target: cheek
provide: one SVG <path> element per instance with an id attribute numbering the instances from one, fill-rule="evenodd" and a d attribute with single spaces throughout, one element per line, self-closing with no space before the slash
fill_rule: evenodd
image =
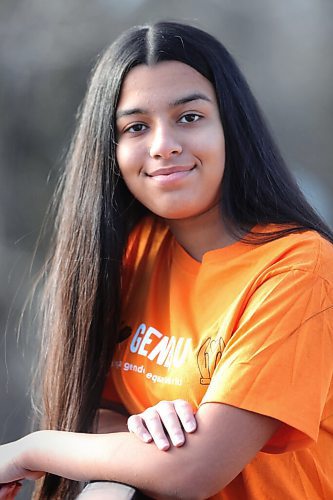
<path id="1" fill-rule="evenodd" d="M 116 159 L 121 173 L 123 177 L 126 176 L 126 172 L 132 167 L 130 167 L 132 162 L 130 156 L 131 156 L 129 150 L 120 145 L 118 145 L 116 152 Z"/>
<path id="2" fill-rule="evenodd" d="M 211 150 L 215 152 L 215 154 L 219 154 L 225 156 L 225 142 L 223 133 L 216 130 L 214 134 L 213 132 L 209 137 L 209 142 Z"/>
<path id="3" fill-rule="evenodd" d="M 140 148 L 135 148 L 126 144 L 122 144 L 120 143 L 117 148 L 116 153 L 116 157 L 119 168 L 124 178 L 125 178 L 133 174 L 137 174 L 140 170 L 142 165 L 143 158 L 142 151 L 140 151 Z"/>
<path id="4" fill-rule="evenodd" d="M 215 159 L 220 158 L 224 159 L 225 155 L 225 144 L 223 132 L 218 128 L 220 127 L 210 127 L 208 131 L 207 129 L 204 134 L 199 134 L 195 137 L 195 141 L 193 145 L 193 150 L 198 156 L 200 155 L 207 159 Z"/>

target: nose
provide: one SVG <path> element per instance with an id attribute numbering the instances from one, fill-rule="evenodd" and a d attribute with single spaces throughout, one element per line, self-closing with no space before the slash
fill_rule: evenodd
<path id="1" fill-rule="evenodd" d="M 151 141 L 149 147 L 149 155 L 153 158 L 160 158 L 167 159 L 171 156 L 182 152 L 182 147 L 176 135 L 176 131 L 169 126 L 164 124 L 156 127 L 156 129 L 151 131 Z"/>

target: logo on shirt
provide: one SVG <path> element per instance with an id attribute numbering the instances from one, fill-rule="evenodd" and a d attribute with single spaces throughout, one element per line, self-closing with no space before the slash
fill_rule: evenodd
<path id="1" fill-rule="evenodd" d="M 215 369 L 222 356 L 222 353 L 225 347 L 225 343 L 222 337 L 219 337 L 212 339 L 212 337 L 208 337 L 203 343 L 199 349 L 197 356 L 197 363 L 200 374 L 201 375 L 200 380 L 200 385 L 209 385 L 211 381 L 212 376 Z"/>
<path id="2" fill-rule="evenodd" d="M 195 355 L 192 344 L 192 339 L 187 337 L 178 337 L 165 335 L 154 327 L 141 323 L 135 332 L 130 342 L 129 349 L 131 353 L 147 358 L 155 363 L 168 369 L 172 367 L 177 368 L 182 367 L 189 357 Z M 206 386 L 210 384 L 214 372 L 222 356 L 223 351 L 225 347 L 225 343 L 222 336 L 217 333 L 217 336 L 209 336 L 202 342 L 196 354 L 198 370 L 200 374 L 200 384 Z M 115 368 L 120 368 L 124 371 L 133 371 L 144 375 L 154 382 L 182 385 L 182 381 L 169 380 L 169 377 L 163 377 L 150 373 L 146 373 L 146 369 L 142 363 L 141 365 L 138 357 L 139 364 L 114 360 L 111 365 Z M 122 325 L 119 334 L 118 344 L 130 338 L 132 333 L 132 328 L 129 326 Z"/>
<path id="3" fill-rule="evenodd" d="M 145 323 L 141 323 L 135 333 L 130 345 L 130 352 L 146 357 L 151 361 L 155 361 L 157 365 L 163 366 L 167 368 L 173 367 L 178 368 L 184 364 L 188 355 L 192 350 L 192 338 L 169 336 L 165 335 L 158 330 L 151 326 L 147 327 Z"/>

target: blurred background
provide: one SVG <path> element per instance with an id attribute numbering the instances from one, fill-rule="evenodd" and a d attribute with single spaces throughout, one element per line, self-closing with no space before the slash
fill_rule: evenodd
<path id="1" fill-rule="evenodd" d="M 163 19 L 180 20 L 191 23 L 209 31 L 223 42 L 235 57 L 246 76 L 261 106 L 285 158 L 309 199 L 329 224 L 333 225 L 333 140 L 333 56 L 333 2 L 329 0 L 291 0 L 280 2 L 273 0 L 97 0 L 59 0 L 52 2 L 41 0 L 0 0 L 0 443 L 15 439 L 28 431 L 31 424 L 31 412 L 29 396 L 33 359 L 38 345 L 35 326 L 24 319 L 19 330 L 20 317 L 36 274 L 44 259 L 47 246 L 47 236 L 35 251 L 41 228 L 62 164 L 62 160 L 73 131 L 76 111 L 85 92 L 87 79 L 98 54 L 125 29 L 133 25 Z M 29 488 L 25 487 L 19 498 L 30 498 Z"/>

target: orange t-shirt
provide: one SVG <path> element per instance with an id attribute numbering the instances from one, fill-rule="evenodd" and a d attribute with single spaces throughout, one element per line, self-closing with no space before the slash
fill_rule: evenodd
<path id="1" fill-rule="evenodd" d="M 220 402 L 278 419 L 284 424 L 259 453 L 230 484 L 213 498 L 220 499 L 272 499 L 276 500 L 333 499 L 333 246 L 313 231 L 292 234 L 271 242 L 259 245 L 237 242 L 225 248 L 206 252 L 201 263 L 194 260 L 175 240 L 163 223 L 146 218 L 131 235 L 125 259 L 121 341 L 117 347 L 103 395 L 108 400 L 122 402 L 131 414 L 138 413 L 162 400 L 185 399 L 196 408 L 207 402 Z"/>

